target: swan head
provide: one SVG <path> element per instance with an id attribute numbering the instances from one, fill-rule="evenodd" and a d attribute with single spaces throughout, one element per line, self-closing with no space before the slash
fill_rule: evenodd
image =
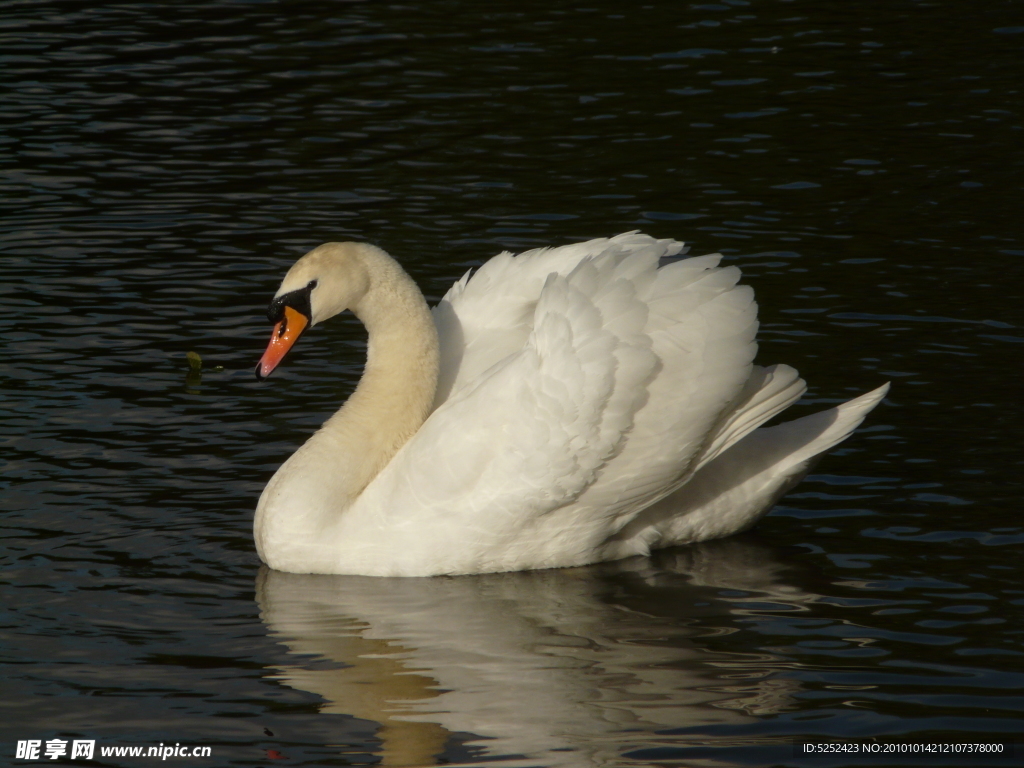
<path id="1" fill-rule="evenodd" d="M 354 309 L 369 289 L 370 279 L 363 252 L 374 247 L 362 243 L 325 243 L 304 255 L 289 270 L 269 306 L 267 314 L 274 327 L 269 344 L 255 371 L 258 381 L 266 378 L 281 361 L 306 329 L 348 309 Z"/>

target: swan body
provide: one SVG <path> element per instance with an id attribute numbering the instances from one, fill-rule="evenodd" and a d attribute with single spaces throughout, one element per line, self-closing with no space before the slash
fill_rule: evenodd
<path id="1" fill-rule="evenodd" d="M 749 528 L 808 471 L 812 460 L 847 437 L 886 394 L 888 384 L 833 409 L 768 428 L 760 426 L 800 398 L 807 385 L 790 366 L 755 367 L 756 306 L 736 267 L 718 268 L 719 254 L 662 262 L 683 253 L 683 244 L 630 232 L 616 237 L 493 258 L 457 282 L 431 312 L 413 280 L 382 249 L 358 243 L 325 243 L 301 258 L 287 274 L 268 312 L 276 327 L 256 375 L 263 379 L 306 328 L 350 308 L 369 332 L 366 370 L 351 398 L 272 476 L 259 501 L 253 528 L 259 556 L 273 569 L 298 573 L 429 576 L 573 566 L 649 553 L 651 549 L 721 537 Z"/>

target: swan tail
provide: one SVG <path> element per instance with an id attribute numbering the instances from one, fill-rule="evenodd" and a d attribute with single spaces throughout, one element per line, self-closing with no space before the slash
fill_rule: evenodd
<path id="1" fill-rule="evenodd" d="M 719 456 L 746 436 L 797 401 L 806 390 L 806 383 L 792 366 L 781 364 L 768 367 L 754 366 L 752 372 L 732 409 L 727 410 L 720 423 L 710 434 L 706 445 L 694 467 L 694 473 Z"/>
<path id="2" fill-rule="evenodd" d="M 755 429 L 704 464 L 684 486 L 640 513 L 608 540 L 608 558 L 647 553 L 652 549 L 729 536 L 751 527 L 772 508 L 779 499 L 808 473 L 816 459 L 851 435 L 869 413 L 884 397 L 890 388 L 887 384 L 831 409 L 768 428 Z"/>

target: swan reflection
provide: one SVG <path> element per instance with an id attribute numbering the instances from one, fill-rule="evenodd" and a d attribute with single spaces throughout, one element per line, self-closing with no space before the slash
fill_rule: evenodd
<path id="1" fill-rule="evenodd" d="M 300 575 L 262 569 L 256 585 L 262 618 L 276 639 L 307 660 L 276 668 L 275 677 L 291 687 L 323 697 L 322 712 L 349 715 L 378 722 L 383 765 L 432 765 L 455 733 L 483 758 L 507 757 L 522 765 L 592 766 L 610 763 L 625 751 L 658 744 L 657 730 L 735 723 L 786 709 L 795 683 L 770 677 L 773 659 L 741 656 L 743 663 L 724 663 L 701 644 L 710 627 L 694 618 L 697 611 L 724 613 L 742 608 L 695 608 L 693 604 L 716 599 L 714 589 L 753 591 L 796 607 L 815 598 L 781 581 L 784 568 L 768 549 L 746 539 L 731 539 L 597 567 L 456 577 L 412 578 Z"/>

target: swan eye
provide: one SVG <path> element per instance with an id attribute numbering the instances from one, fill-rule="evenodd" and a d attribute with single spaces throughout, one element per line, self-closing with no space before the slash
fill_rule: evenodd
<path id="1" fill-rule="evenodd" d="M 267 316 L 271 323 L 279 323 L 284 317 L 284 311 L 286 307 L 290 307 L 303 315 L 308 319 L 312 317 L 311 298 L 312 289 L 318 284 L 318 280 L 312 280 L 303 288 L 291 291 L 272 300 L 268 308 Z"/>

